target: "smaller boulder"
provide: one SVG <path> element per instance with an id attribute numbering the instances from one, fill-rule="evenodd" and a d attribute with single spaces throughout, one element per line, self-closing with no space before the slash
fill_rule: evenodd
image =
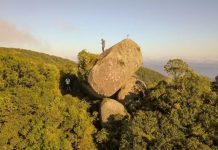
<path id="1" fill-rule="evenodd" d="M 146 86 L 143 81 L 139 80 L 137 77 L 133 76 L 121 87 L 121 88 L 118 94 L 117 99 L 122 102 L 122 103 L 127 104 L 131 102 L 133 100 L 139 99 L 144 97 Z"/>
<path id="2" fill-rule="evenodd" d="M 100 111 L 100 117 L 101 123 L 103 126 L 107 124 L 108 120 L 111 115 L 122 115 L 124 116 L 128 114 L 124 106 L 119 102 L 115 100 L 107 98 L 106 98 L 101 102 Z"/>

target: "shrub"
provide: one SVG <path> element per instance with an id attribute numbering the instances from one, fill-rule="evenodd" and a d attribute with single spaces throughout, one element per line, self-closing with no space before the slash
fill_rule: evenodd
<path id="1" fill-rule="evenodd" d="M 168 82 L 164 81 L 159 82 L 155 87 L 151 88 L 146 91 L 147 94 L 145 99 L 140 101 L 141 102 L 137 110 L 133 112 L 132 117 L 123 128 L 120 148 L 123 149 L 218 149 L 218 134 L 217 130 L 218 126 L 218 118 L 217 95 L 213 90 L 210 81 L 206 78 L 197 74 L 190 68 L 184 68 L 188 65 L 182 65 L 182 70 L 178 65 L 175 70 L 175 65 L 172 65 L 172 69 L 169 64 L 167 70 L 173 70 L 173 80 Z M 175 61 L 170 59 L 170 63 Z"/>
<path id="2" fill-rule="evenodd" d="M 95 132 L 95 128 L 93 125 L 93 117 L 88 112 L 89 107 L 88 103 L 70 95 L 62 96 L 59 88 L 60 76 L 61 72 L 70 72 L 74 70 L 73 64 L 69 69 L 64 67 L 69 62 L 61 60 L 63 67 L 59 64 L 60 59 L 55 59 L 56 62 L 53 62 L 54 58 L 46 56 L 46 61 L 39 57 L 39 61 L 33 59 L 41 54 L 31 53 L 30 57 L 24 58 L 15 53 L 8 54 L 9 49 L 5 52 L 0 54 L 0 145 L 1 149 L 78 149 L 95 149 L 95 145 L 92 136 Z M 29 54 L 22 51 L 23 55 L 29 56 Z M 43 61 L 48 63 L 42 63 Z"/>
<path id="3" fill-rule="evenodd" d="M 78 68 L 78 74 L 81 80 L 83 80 L 87 81 L 87 78 L 89 73 L 93 67 L 97 62 L 99 58 L 99 55 L 89 53 L 84 50 L 82 50 L 78 55 L 78 61 L 79 59 Z"/>

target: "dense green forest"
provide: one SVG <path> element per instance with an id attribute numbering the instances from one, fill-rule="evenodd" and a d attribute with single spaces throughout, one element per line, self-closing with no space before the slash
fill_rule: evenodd
<path id="1" fill-rule="evenodd" d="M 68 75 L 75 74 L 76 70 L 76 66 L 75 63 L 64 59 L 47 55 L 24 50 L 11 49 L 1 48 L 0 53 L 0 145 L 1 149 L 65 149 L 78 148 L 82 149 L 95 147 L 92 136 L 95 132 L 95 128 L 92 123 L 94 118 L 88 113 L 89 104 L 83 100 L 80 99 L 75 96 L 62 94 L 62 89 L 61 78 Z"/>
<path id="2" fill-rule="evenodd" d="M 137 75 L 148 87 L 145 92 L 145 97 L 134 101 L 126 107 L 130 115 L 124 117 L 117 115 L 111 117 L 108 126 L 104 127 L 100 127 L 98 116 L 98 109 L 99 101 L 91 98 L 86 94 L 80 84 L 81 74 L 85 76 L 84 70 L 90 70 L 90 64 L 95 63 L 96 56 L 92 55 L 83 51 L 79 54 L 79 61 L 78 68 L 76 63 L 72 61 L 49 55 L 25 50 L 4 48 L 0 48 L 0 148 L 5 150 L 12 149 L 93 149 L 132 149 L 136 150 L 141 149 L 188 149 L 192 150 L 218 149 L 218 102 L 217 98 L 218 88 L 218 78 L 212 83 L 205 77 L 199 75 L 183 61 L 178 59 L 168 61 L 164 68 L 171 78 L 169 79 L 158 73 L 149 69 L 141 67 Z M 66 77 L 71 79 L 70 91 L 66 86 L 64 81 Z"/>

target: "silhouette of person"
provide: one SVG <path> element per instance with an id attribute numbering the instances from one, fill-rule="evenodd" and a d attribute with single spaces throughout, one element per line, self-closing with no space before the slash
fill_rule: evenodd
<path id="1" fill-rule="evenodd" d="M 65 82 L 67 86 L 67 91 L 71 92 L 69 91 L 71 91 L 70 85 L 70 81 L 71 82 L 69 78 L 67 78 L 66 77 Z"/>
<path id="2" fill-rule="evenodd" d="M 102 47 L 102 52 L 104 52 L 105 46 L 105 41 L 102 37 L 101 41 Z"/>

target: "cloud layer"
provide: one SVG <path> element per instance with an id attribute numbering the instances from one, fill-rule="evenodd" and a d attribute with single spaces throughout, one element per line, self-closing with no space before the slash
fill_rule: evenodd
<path id="1" fill-rule="evenodd" d="M 48 50 L 50 49 L 48 45 L 45 43 L 41 41 L 35 37 L 30 33 L 27 31 L 20 30 L 14 25 L 4 20 L 1 20 L 0 18 L 0 47 L 12 47 L 29 49 L 44 50 Z"/>

